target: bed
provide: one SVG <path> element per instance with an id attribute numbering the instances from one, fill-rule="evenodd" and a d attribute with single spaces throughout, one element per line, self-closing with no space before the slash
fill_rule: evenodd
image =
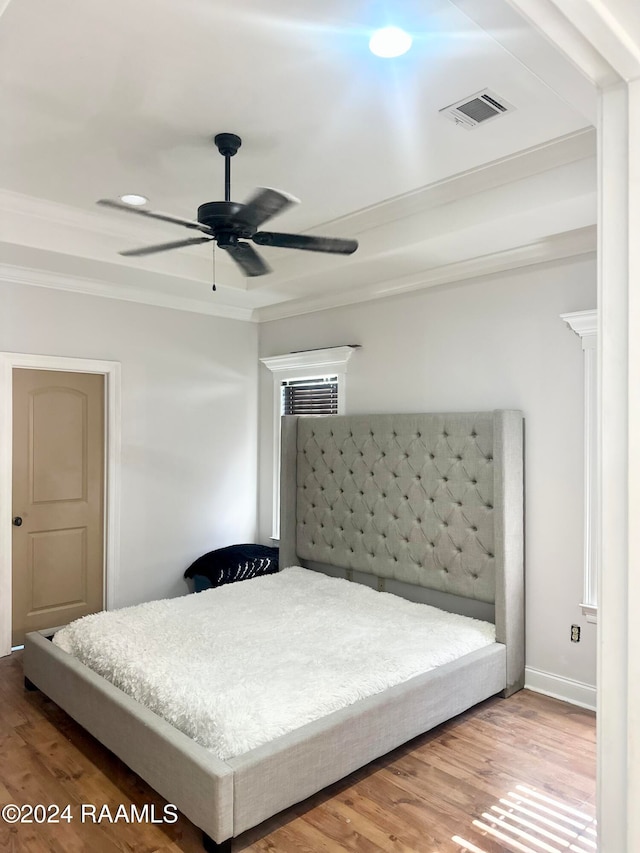
<path id="1" fill-rule="evenodd" d="M 410 739 L 495 694 L 507 696 L 524 686 L 523 512 L 523 422 L 520 412 L 503 410 L 493 412 L 342 416 L 326 418 L 282 418 L 280 566 L 320 572 L 478 619 L 495 622 L 495 641 L 327 714 L 231 757 L 220 758 L 49 640 L 53 631 L 28 634 L 25 643 L 25 684 L 39 688 L 203 830 L 206 850 L 229 853 L 233 837 L 345 776 Z"/>

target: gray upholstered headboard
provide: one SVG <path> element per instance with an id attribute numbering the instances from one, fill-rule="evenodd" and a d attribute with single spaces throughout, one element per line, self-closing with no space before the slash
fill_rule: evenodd
<path id="1" fill-rule="evenodd" d="M 280 566 L 305 565 L 332 571 L 338 566 L 349 577 L 362 573 L 375 576 L 381 589 L 399 582 L 495 605 L 496 638 L 508 646 L 508 682 L 515 690 L 523 682 L 524 658 L 523 567 L 523 421 L 520 411 L 503 410 L 494 412 L 336 416 L 312 418 L 283 417 L 282 434 Z"/>

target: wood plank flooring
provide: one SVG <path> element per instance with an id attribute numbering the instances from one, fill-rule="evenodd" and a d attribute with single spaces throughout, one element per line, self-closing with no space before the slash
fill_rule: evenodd
<path id="1" fill-rule="evenodd" d="M 492 699 L 376 761 L 351 776 L 234 840 L 233 853 L 472 853 L 595 853 L 595 719 L 592 713 L 525 690 L 508 700 Z M 80 823 L 81 804 L 107 805 L 114 815 L 119 805 L 153 808 L 156 820 L 162 818 L 165 801 L 42 694 L 24 692 L 21 652 L 0 660 L 0 804 L 71 806 L 72 821 L 55 824 L 10 824 L 0 819 L 0 851 L 25 853 L 202 853 L 201 834 L 182 814 L 176 823 Z"/>

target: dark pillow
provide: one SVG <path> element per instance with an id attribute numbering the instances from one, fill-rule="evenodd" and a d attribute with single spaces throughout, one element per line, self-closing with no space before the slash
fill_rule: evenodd
<path id="1" fill-rule="evenodd" d="M 194 561 L 184 573 L 185 578 L 193 579 L 197 577 L 196 591 L 200 591 L 204 586 L 201 578 L 205 578 L 210 582 L 210 586 L 214 587 L 263 575 L 274 573 L 278 571 L 278 548 L 252 544 L 239 544 L 225 547 L 208 552 Z"/>

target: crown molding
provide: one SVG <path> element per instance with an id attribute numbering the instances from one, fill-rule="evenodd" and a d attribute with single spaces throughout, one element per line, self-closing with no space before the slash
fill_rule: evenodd
<path id="1" fill-rule="evenodd" d="M 0 210 L 7 214 L 22 216 L 55 223 L 64 226 L 120 239 L 131 240 L 132 234 L 139 235 L 141 239 L 157 237 L 162 232 L 175 233 L 175 226 L 156 220 L 150 220 L 143 217 L 120 217 L 99 207 L 84 209 L 46 199 L 31 196 L 6 189 L 0 187 Z"/>
<path id="2" fill-rule="evenodd" d="M 569 328 L 581 338 L 588 336 L 597 334 L 597 328 L 598 314 L 596 308 L 577 312 L 565 313 L 560 315 L 561 319 L 566 323 Z"/>
<path id="3" fill-rule="evenodd" d="M 374 284 L 368 287 L 355 290 L 325 293 L 265 306 L 254 311 L 254 317 L 259 322 L 266 322 L 401 294 L 456 282 L 465 281 L 529 266 L 542 264 L 595 253 L 596 249 L 596 226 L 590 226 L 550 237 L 519 247 L 438 267 L 416 274 Z"/>
<path id="4" fill-rule="evenodd" d="M 303 284 L 310 273 L 321 284 L 324 275 L 334 279 L 327 260 L 314 259 L 315 267 L 309 268 L 308 258 L 278 253 L 275 273 L 263 281 L 251 280 L 250 285 L 243 279 L 241 288 L 229 281 L 231 305 L 225 305 L 223 292 L 206 301 L 179 293 L 180 280 L 197 280 L 188 264 L 181 275 L 174 274 L 177 293 L 159 292 L 135 282 L 131 285 L 111 281 L 110 276 L 88 270 L 69 275 L 15 259 L 12 266 L 4 266 L 4 275 L 17 282 L 223 317 L 259 322 L 283 318 L 495 273 L 596 250 L 588 227 L 536 240 L 530 244 L 515 247 L 411 273 L 389 280 L 365 283 L 364 275 L 350 286 L 347 266 L 340 270 L 345 285 L 299 297 L 298 283 Z M 440 209 L 451 219 L 453 204 L 464 205 L 459 217 L 453 219 L 458 225 L 485 215 L 490 203 L 497 209 L 518 199 L 518 190 L 503 198 L 504 188 L 522 180 L 554 175 L 556 169 L 588 161 L 595 153 L 594 129 L 587 128 L 375 205 L 319 227 L 327 233 L 352 233 L 360 235 L 364 262 L 385 247 L 398 248 L 398 228 L 417 239 L 426 231 L 419 223 L 425 216 L 437 219 Z M 147 223 L 140 217 L 125 221 L 98 211 L 86 211 L 0 189 L 0 210 L 22 219 L 21 229 L 32 219 L 41 232 L 43 222 L 54 222 L 67 230 L 71 240 L 62 253 L 73 254 L 74 240 L 82 247 L 82 233 L 132 241 L 131 225 L 136 227 L 135 239 L 153 241 L 159 223 Z M 581 172 L 571 180 L 585 182 Z M 554 227 L 571 226 L 560 219 Z M 135 269 L 129 264 L 122 264 L 128 270 Z"/>
<path id="5" fill-rule="evenodd" d="M 329 235 L 340 236 L 348 232 L 357 235 L 462 199 L 596 155 L 595 129 L 589 127 L 524 150 L 389 199 L 374 205 L 307 229 L 310 234 L 318 230 Z M 0 188 L 0 210 L 8 215 L 35 219 L 85 233 L 130 242 L 134 240 L 157 240 L 159 234 L 169 230 L 175 234 L 175 229 L 160 222 L 148 222 L 142 217 L 118 217 L 96 208 L 85 210 L 45 199 L 37 198 Z M 295 268 L 296 260 L 284 251 L 272 255 L 278 258 L 278 270 L 281 277 L 286 277 L 288 267 Z M 188 255 L 196 251 L 191 247 L 177 251 Z M 254 288 L 268 286 L 267 282 L 252 282 Z"/>
<path id="6" fill-rule="evenodd" d="M 584 19 L 591 17 L 587 7 L 591 0 L 584 2 L 571 0 L 508 0 L 509 4 L 526 20 L 542 33 L 594 84 L 602 88 L 617 84 L 619 79 L 616 72 L 610 63 L 611 57 L 600 51 L 600 46 L 590 40 L 582 25 Z"/>
<path id="7" fill-rule="evenodd" d="M 348 362 L 357 346 L 347 345 L 312 350 L 288 353 L 283 355 L 260 358 L 260 362 L 275 374 L 289 373 L 293 371 L 302 371 L 301 375 L 305 375 L 306 371 L 321 371 L 329 373 L 345 373 Z"/>
<path id="8" fill-rule="evenodd" d="M 638 40 L 637 7 L 635 0 L 614 4 L 607 0 L 541 0 L 510 0 L 511 4 L 540 27 L 543 19 L 548 23 L 551 16 L 562 16 L 564 20 L 553 30 L 564 37 L 563 49 L 583 72 L 587 73 L 593 67 L 592 77 L 603 87 L 617 83 L 616 79 L 611 79 L 611 73 L 605 74 L 610 69 L 626 82 L 640 79 L 640 44 Z M 594 53 L 599 63 L 596 69 L 593 58 Z M 595 70 L 600 70 L 600 78 L 595 75 Z"/>
<path id="9" fill-rule="evenodd" d="M 214 300 L 206 301 L 159 293 L 154 293 L 138 288 L 77 276 L 4 264 L 0 264 L 0 282 L 41 287 L 88 295 L 139 303 L 160 307 L 246 321 L 254 321 L 251 309 L 225 305 Z"/>
<path id="10" fill-rule="evenodd" d="M 342 259 L 340 271 L 383 252 L 394 251 L 410 238 L 413 243 L 422 242 L 425 236 L 458 230 L 471 224 L 476 226 L 512 211 L 518 218 L 526 207 L 522 198 L 535 198 L 537 205 L 560 206 L 568 201 L 559 187 L 568 186 L 573 196 L 593 193 L 593 220 L 585 221 L 587 206 L 580 200 L 571 223 L 559 221 L 549 229 L 558 233 L 583 227 L 595 221 L 596 166 L 596 141 L 594 128 L 587 128 L 382 202 L 312 229 L 309 233 L 357 237 L 360 242 L 360 251 L 348 259 Z M 253 278 L 247 288 L 254 292 L 295 282 L 294 290 L 309 274 L 308 262 L 301 253 L 291 253 L 281 250 L 277 256 L 275 277 Z M 333 259 L 325 256 L 314 261 L 318 271 L 333 279 Z"/>
<path id="11" fill-rule="evenodd" d="M 454 175 L 317 226 L 319 230 L 338 226 L 341 234 L 346 232 L 345 227 L 358 233 L 446 204 L 560 167 L 596 156 L 596 131 L 592 126 L 582 129 Z"/>
<path id="12" fill-rule="evenodd" d="M 205 301 L 144 290 L 140 288 L 77 276 L 0 263 L 0 281 L 31 286 L 43 287 L 88 295 L 121 300 L 257 323 L 266 322 L 377 299 L 461 281 L 471 280 L 528 266 L 552 262 L 595 252 L 596 244 L 595 225 L 551 237 L 520 247 L 434 268 L 427 271 L 377 283 L 367 287 L 348 291 L 330 292 L 286 301 L 253 309 L 226 305 L 212 299 Z"/>

